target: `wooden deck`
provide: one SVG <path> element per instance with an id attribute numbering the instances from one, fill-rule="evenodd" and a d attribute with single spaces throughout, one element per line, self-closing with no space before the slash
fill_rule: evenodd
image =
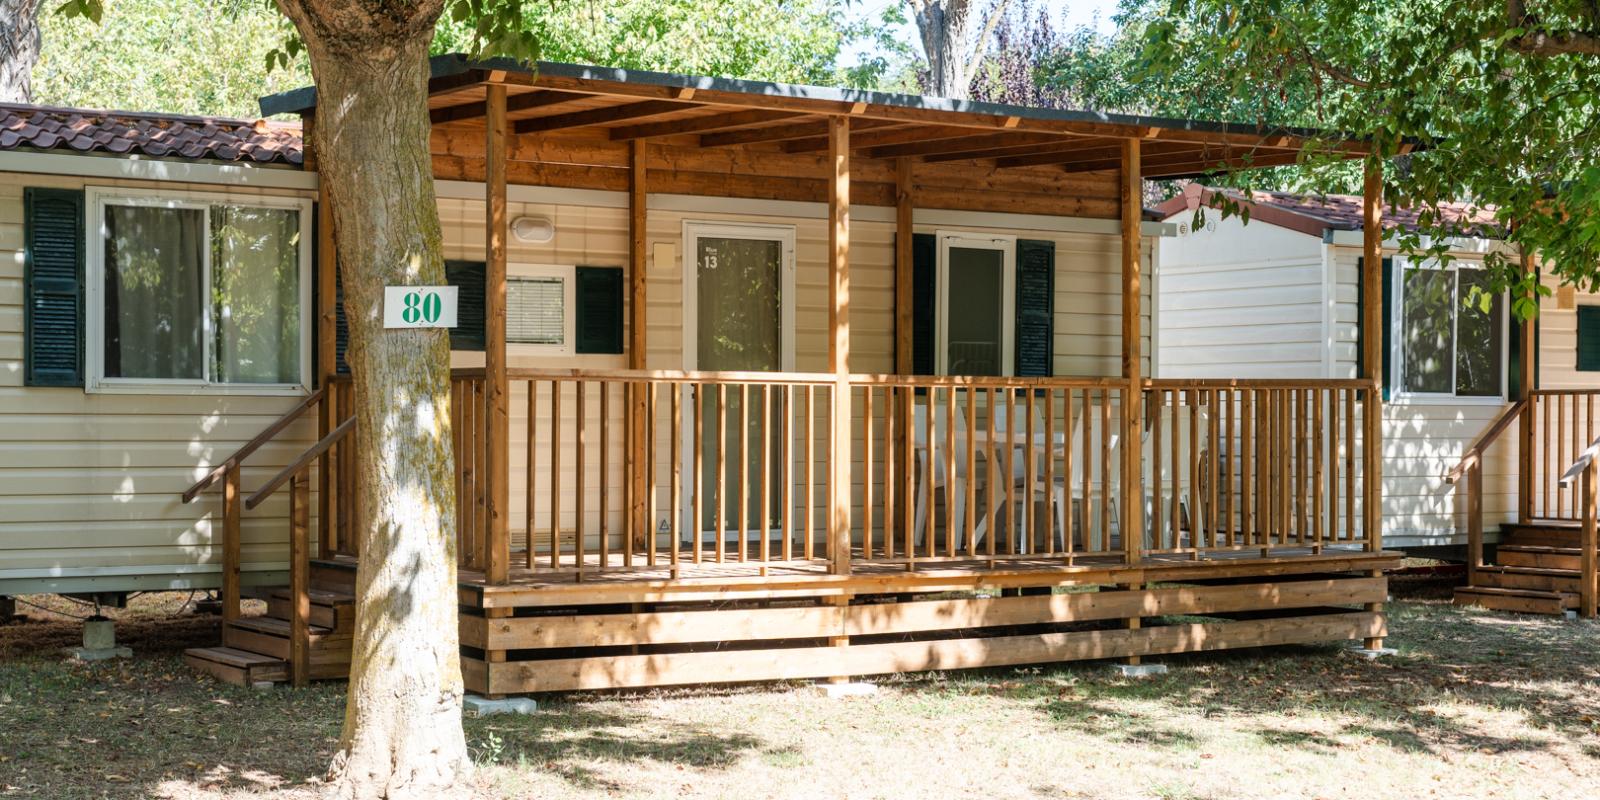
<path id="1" fill-rule="evenodd" d="M 1258 551 L 1194 556 L 1159 555 L 1132 566 L 1107 556 L 1084 557 L 1069 565 L 1059 556 L 995 561 L 967 559 L 915 564 L 861 563 L 847 575 L 831 574 L 827 564 L 680 563 L 675 577 L 672 566 L 601 570 L 593 555 L 587 571 L 515 568 L 505 584 L 487 584 L 480 570 L 460 570 L 462 660 L 468 689 L 485 695 L 852 676 L 930 670 L 1148 656 L 1228 648 L 1380 638 L 1384 635 L 1385 570 L 1398 565 L 1401 553 L 1281 547 L 1264 556 Z M 335 589 L 353 582 L 356 561 L 347 556 L 314 563 L 315 584 Z"/>

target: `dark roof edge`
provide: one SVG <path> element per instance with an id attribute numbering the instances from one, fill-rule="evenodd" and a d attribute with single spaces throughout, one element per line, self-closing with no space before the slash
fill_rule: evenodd
<path id="1" fill-rule="evenodd" d="M 26 103 L 0 103 L 0 111 L 8 110 L 19 113 L 35 113 L 66 114 L 90 117 L 109 117 L 198 124 L 212 124 L 245 127 L 250 127 L 263 122 L 269 126 L 300 127 L 298 122 L 253 118 L 246 118 L 216 115 L 199 115 L 146 111 L 130 111 L 126 110 L 61 106 Z"/>
<path id="2" fill-rule="evenodd" d="M 1212 133 L 1225 133 L 1263 136 L 1278 135 L 1306 138 L 1328 137 L 1349 140 L 1359 138 L 1338 132 L 1293 127 L 1257 125 L 1026 106 L 851 89 L 845 89 L 730 78 L 720 78 L 651 71 L 542 61 L 531 64 L 506 57 L 475 61 L 459 53 L 430 57 L 430 79 L 460 75 L 474 70 L 548 74 L 566 78 L 599 80 L 666 87 L 765 95 L 777 95 L 831 102 L 847 102 L 995 116 L 1015 116 L 1041 120 L 1115 124 Z M 314 109 L 317 99 L 314 85 L 260 98 L 263 116 L 304 113 Z"/>

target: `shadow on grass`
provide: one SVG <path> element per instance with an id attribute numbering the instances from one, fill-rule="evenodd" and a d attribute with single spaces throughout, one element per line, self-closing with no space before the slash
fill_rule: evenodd
<path id="1" fill-rule="evenodd" d="M 469 745 L 481 763 L 513 767 L 530 766 L 550 771 L 578 788 L 618 791 L 625 787 L 613 778 L 620 765 L 654 762 L 699 771 L 728 769 L 747 757 L 759 757 L 779 767 L 804 764 L 804 755 L 792 747 L 768 747 L 763 739 L 745 733 L 723 733 L 704 726 L 664 721 L 639 712 L 600 710 L 585 704 L 572 704 L 560 698 L 546 698 L 536 714 L 523 717 L 496 717 L 468 722 Z"/>

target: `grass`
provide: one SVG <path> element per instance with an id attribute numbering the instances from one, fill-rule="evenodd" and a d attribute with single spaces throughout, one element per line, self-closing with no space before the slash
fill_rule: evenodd
<path id="1" fill-rule="evenodd" d="M 1173 667 L 1165 677 L 1130 682 L 1098 663 L 884 678 L 877 696 L 828 701 L 799 684 L 542 697 L 538 715 L 467 720 L 467 733 L 479 770 L 474 782 L 484 797 L 859 798 L 1576 798 L 1593 796 L 1600 779 L 1600 624 L 1455 609 L 1439 583 L 1408 591 L 1395 582 L 1402 599 L 1390 606 L 1393 657 L 1369 663 L 1332 647 L 1297 647 L 1162 659 Z M 151 595 L 118 613 L 119 636 L 137 652 L 132 660 L 86 665 L 67 662 L 58 653 L 79 635 L 76 621 L 27 607 L 30 620 L 0 627 L 0 798 L 310 797 L 336 743 L 343 704 L 342 684 L 260 692 L 224 686 L 190 673 L 177 657 L 183 646 L 213 643 L 215 619 L 177 611 L 183 596 Z"/>

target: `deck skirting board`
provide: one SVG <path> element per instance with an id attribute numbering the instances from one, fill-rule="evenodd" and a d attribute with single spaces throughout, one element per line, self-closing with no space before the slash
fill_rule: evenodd
<path id="1" fill-rule="evenodd" d="M 1203 622 L 1013 636 L 945 639 L 857 645 L 576 658 L 492 663 L 466 656 L 461 661 L 467 690 L 498 694 L 817 678 L 1018 665 L 1360 639 L 1385 636 L 1387 626 L 1382 612 L 1352 612 L 1226 622 Z"/>
<path id="2" fill-rule="evenodd" d="M 905 602 L 643 612 L 495 617 L 460 615 L 461 644 L 478 650 L 498 651 L 861 636 L 1021 625 L 1082 622 L 1175 615 L 1202 615 L 1270 609 L 1306 608 L 1385 601 L 1388 581 L 1381 577 L 1349 577 L 1212 586 L 1191 586 L 1140 591 L 1100 591 L 1014 597 L 942 599 Z"/>

